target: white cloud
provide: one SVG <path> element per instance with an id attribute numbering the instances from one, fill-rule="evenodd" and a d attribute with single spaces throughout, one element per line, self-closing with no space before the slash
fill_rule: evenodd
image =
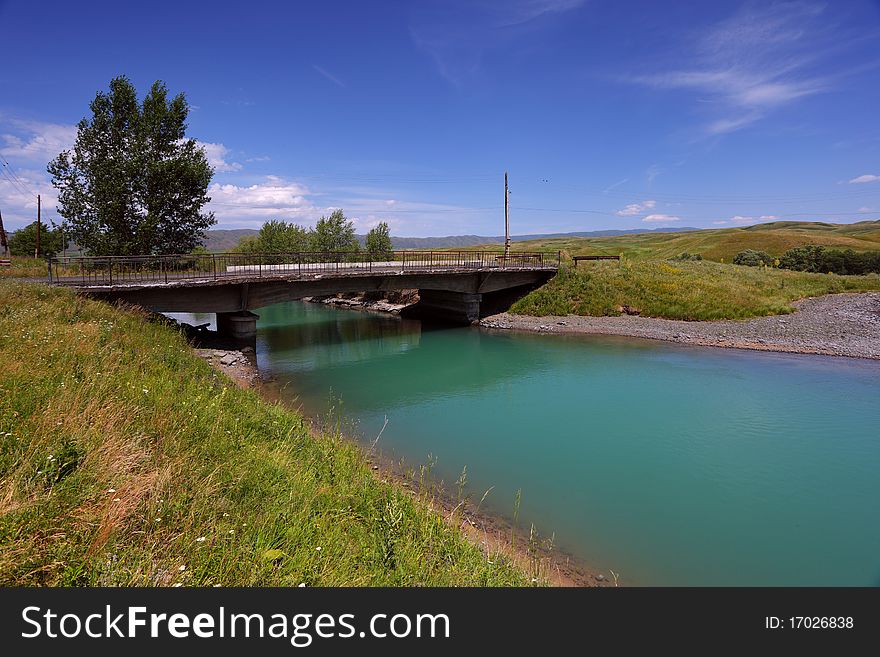
<path id="1" fill-rule="evenodd" d="M 230 152 L 228 148 L 222 143 L 213 143 L 196 140 L 198 146 L 202 147 L 205 151 L 209 163 L 215 170 L 215 172 L 232 172 L 242 170 L 242 165 L 237 162 L 230 162 L 226 159 Z"/>
<path id="2" fill-rule="evenodd" d="M 810 2 L 791 2 L 774 4 L 747 4 L 733 16 L 716 24 L 692 41 L 689 48 L 677 46 L 668 70 L 632 77 L 632 81 L 662 90 L 691 90 L 703 95 L 697 100 L 720 114 L 706 123 L 702 130 L 709 135 L 720 135 L 741 129 L 763 118 L 772 112 L 799 99 L 827 91 L 832 87 L 829 80 L 814 73 L 809 67 L 818 60 L 829 57 L 834 48 L 840 49 L 843 40 L 832 34 L 827 21 L 822 16 L 825 6 Z"/>
<path id="3" fill-rule="evenodd" d="M 727 220 L 720 220 L 716 221 L 712 221 L 713 225 L 724 225 L 728 223 Z"/>
<path id="4" fill-rule="evenodd" d="M 651 214 L 642 218 L 642 222 L 672 222 L 681 221 L 680 217 L 663 214 Z"/>
<path id="5" fill-rule="evenodd" d="M 76 137 L 77 129 L 76 125 L 50 123 L 38 121 L 13 119 L 0 117 L 5 130 L 0 136 L 3 144 L 0 148 L 0 154 L 7 158 L 12 158 L 42 164 L 47 163 L 63 151 L 72 147 Z"/>
<path id="6" fill-rule="evenodd" d="M 213 183 L 209 188 L 208 193 L 212 200 L 206 208 L 215 212 L 216 217 L 221 220 L 226 217 L 236 220 L 254 221 L 259 224 L 270 218 L 281 218 L 302 223 L 313 220 L 329 208 L 319 208 L 308 199 L 309 191 L 305 186 L 295 182 L 288 181 L 276 176 L 267 176 L 265 182 L 246 186 L 230 184 Z"/>
<path id="7" fill-rule="evenodd" d="M 641 214 L 648 210 L 653 209 L 656 205 L 656 200 L 647 200 L 640 203 L 635 203 L 629 204 L 615 213 L 619 216 L 633 216 Z"/>
<path id="8" fill-rule="evenodd" d="M 874 211 L 874 209 L 870 207 L 864 206 L 859 208 L 858 208 L 857 212 L 862 213 L 870 213 Z"/>
<path id="9" fill-rule="evenodd" d="M 0 206 L 2 210 L 4 226 L 7 231 L 15 230 L 36 220 L 37 216 L 37 194 L 41 195 L 41 218 L 48 226 L 53 220 L 57 223 L 61 221 L 55 210 L 56 200 L 56 192 L 49 182 L 45 173 L 27 169 L 16 169 L 15 173 L 18 179 L 15 183 L 4 175 L 0 175 Z"/>
<path id="10" fill-rule="evenodd" d="M 763 221 L 774 221 L 779 219 L 780 217 L 776 215 L 762 215 L 758 218 Z"/>
<path id="11" fill-rule="evenodd" d="M 868 174 L 864 174 L 850 180 L 849 181 L 850 184 L 860 184 L 873 182 L 880 181 L 880 175 Z"/>

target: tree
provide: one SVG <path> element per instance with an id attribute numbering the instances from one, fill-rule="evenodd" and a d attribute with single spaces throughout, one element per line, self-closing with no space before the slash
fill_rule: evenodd
<path id="1" fill-rule="evenodd" d="M 342 210 L 336 210 L 328 217 L 322 216 L 318 221 L 312 234 L 311 245 L 312 249 L 319 252 L 355 252 L 360 250 L 360 246 L 356 238 L 353 223 L 344 216 Z"/>
<path id="2" fill-rule="evenodd" d="M 9 248 L 12 255 L 21 256 L 34 256 L 36 248 L 36 239 L 37 221 L 13 232 L 9 238 Z M 40 251 L 42 255 L 53 255 L 65 249 L 67 245 L 63 231 L 59 228 L 49 228 L 43 223 L 40 232 Z"/>
<path id="3" fill-rule="evenodd" d="M 116 255 L 187 253 L 203 242 L 205 230 L 216 222 L 212 213 L 202 213 L 203 206 L 210 201 L 207 192 L 213 173 L 203 148 L 185 135 L 189 107 L 183 93 L 169 99 L 166 85 L 160 81 L 154 82 L 142 103 L 138 103 L 136 89 L 125 76 L 111 80 L 109 93 L 99 92 L 90 105 L 92 116 L 79 121 L 76 141 L 72 151 L 64 151 L 48 165 L 53 184 L 59 191 L 59 214 L 65 218 L 65 231 L 83 249 L 92 255 Z"/>
<path id="4" fill-rule="evenodd" d="M 310 242 L 310 235 L 308 230 L 298 225 L 280 220 L 269 220 L 263 224 L 257 236 L 246 237 L 241 240 L 236 250 L 248 253 L 295 253 L 308 250 Z"/>
<path id="5" fill-rule="evenodd" d="M 388 224 L 385 222 L 381 222 L 367 233 L 366 240 L 366 250 L 372 255 L 380 256 L 385 259 L 389 259 L 393 247 Z"/>

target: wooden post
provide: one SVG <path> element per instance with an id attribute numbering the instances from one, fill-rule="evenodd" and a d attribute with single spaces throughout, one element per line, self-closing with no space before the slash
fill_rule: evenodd
<path id="1" fill-rule="evenodd" d="M 40 252 L 41 214 L 41 198 L 38 193 L 37 224 L 36 230 L 35 259 L 39 257 Z"/>
<path id="2" fill-rule="evenodd" d="M 506 259 L 509 255 L 510 247 L 509 220 L 509 197 L 508 178 L 508 174 L 505 170 L 504 179 L 504 183 L 505 187 L 504 194 L 505 229 L 505 236 L 504 253 Z"/>

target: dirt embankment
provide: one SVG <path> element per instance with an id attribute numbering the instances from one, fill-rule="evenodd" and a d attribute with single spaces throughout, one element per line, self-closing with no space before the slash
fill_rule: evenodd
<path id="1" fill-rule="evenodd" d="M 481 326 L 487 328 L 563 334 L 603 334 L 655 339 L 694 345 L 880 359 L 880 293 L 838 294 L 806 299 L 793 303 L 796 313 L 735 321 L 680 321 L 625 315 L 614 317 L 551 316 L 535 317 L 503 313 L 482 319 Z"/>

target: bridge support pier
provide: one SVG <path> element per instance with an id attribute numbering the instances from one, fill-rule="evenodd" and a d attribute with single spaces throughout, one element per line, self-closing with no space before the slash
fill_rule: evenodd
<path id="1" fill-rule="evenodd" d="M 480 305 L 482 298 L 482 294 L 472 294 L 443 290 L 419 289 L 419 300 L 416 304 L 405 309 L 401 315 L 421 319 L 429 319 L 461 324 L 472 324 L 478 322 L 480 318 Z"/>
<path id="2" fill-rule="evenodd" d="M 218 332 L 222 335 L 240 340 L 252 340 L 256 338 L 256 323 L 259 316 L 249 311 L 239 311 L 235 312 L 230 312 L 216 313 L 217 325 Z"/>

